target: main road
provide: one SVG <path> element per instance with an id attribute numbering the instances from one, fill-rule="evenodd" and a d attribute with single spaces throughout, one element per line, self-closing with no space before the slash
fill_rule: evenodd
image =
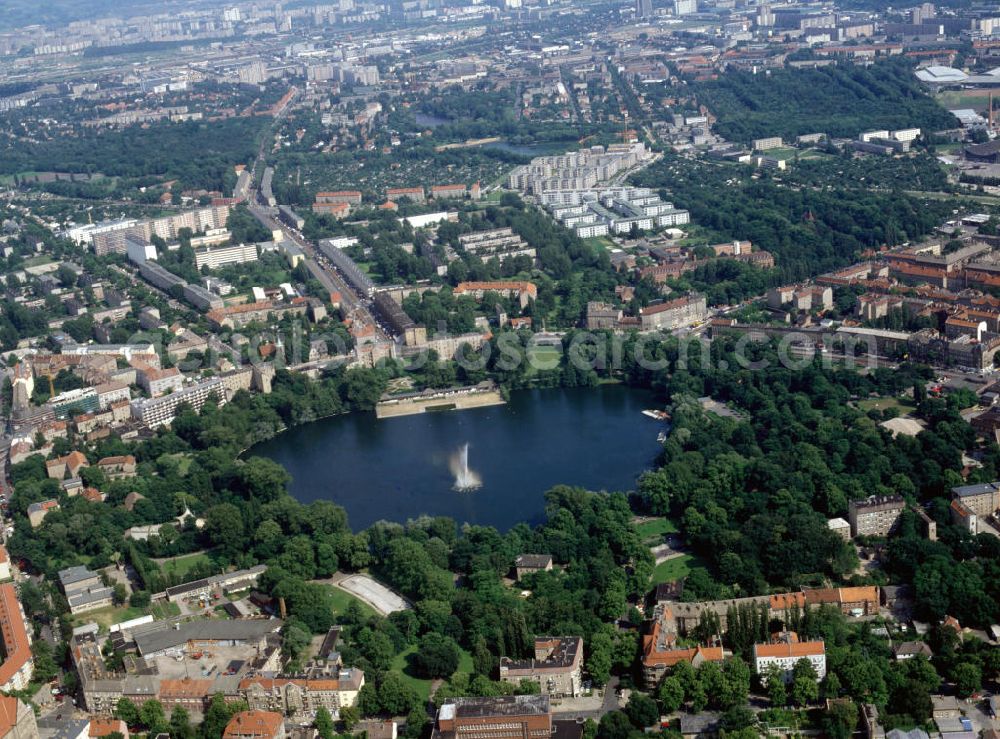
<path id="1" fill-rule="evenodd" d="M 299 247 L 306 254 L 305 264 L 309 271 L 323 286 L 329 292 L 339 292 L 341 296 L 341 308 L 345 316 L 360 314 L 363 321 L 375 327 L 381 339 L 389 339 L 371 311 L 370 304 L 361 298 L 342 276 L 318 250 L 314 244 L 295 231 L 278 221 L 262 206 L 256 200 L 257 192 L 253 189 L 247 202 L 249 210 L 262 225 L 270 231 L 280 230 L 284 238 Z"/>

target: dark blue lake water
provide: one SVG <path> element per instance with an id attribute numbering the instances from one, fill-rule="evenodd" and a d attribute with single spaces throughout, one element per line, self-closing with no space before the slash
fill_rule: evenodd
<path id="1" fill-rule="evenodd" d="M 654 405 L 651 393 L 614 385 L 596 388 L 560 389 L 515 392 L 507 405 L 459 411 L 432 413 L 378 420 L 372 413 L 339 416 L 294 428 L 251 449 L 249 453 L 268 457 L 282 464 L 293 477 L 291 493 L 303 503 L 326 498 L 346 508 L 352 528 L 357 531 L 381 519 L 402 522 L 423 514 L 451 516 L 460 522 L 492 525 L 503 531 L 522 521 L 535 524 L 543 518 L 545 490 L 562 483 L 597 490 L 631 490 L 640 473 L 652 466 L 661 447 L 655 438 L 667 425 L 642 415 L 641 411 Z M 449 463 L 465 443 L 469 443 L 469 466 L 480 478 L 483 486 L 471 492 L 456 492 Z"/>

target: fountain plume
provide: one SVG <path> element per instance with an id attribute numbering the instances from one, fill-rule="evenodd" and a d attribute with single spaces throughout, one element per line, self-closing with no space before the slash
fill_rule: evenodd
<path id="1" fill-rule="evenodd" d="M 457 491 L 470 491 L 481 487 L 482 482 L 478 474 L 469 468 L 468 459 L 469 444 L 465 443 L 451 458 L 449 464 L 450 469 L 455 478 L 453 489 Z"/>

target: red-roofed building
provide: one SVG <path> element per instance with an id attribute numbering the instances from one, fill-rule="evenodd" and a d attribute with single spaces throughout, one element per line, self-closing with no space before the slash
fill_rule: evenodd
<path id="1" fill-rule="evenodd" d="M 12 576 L 9 554 L 4 545 L 0 545 L 0 580 L 10 580 Z"/>
<path id="2" fill-rule="evenodd" d="M 674 626 L 674 618 L 669 606 L 663 606 L 658 612 L 650 631 L 642 637 L 641 658 L 643 669 L 643 680 L 647 688 L 652 688 L 660 682 L 668 670 L 681 662 L 687 662 L 696 667 L 705 661 L 721 662 L 725 657 L 723 647 L 711 646 L 681 647 L 677 646 L 677 636 Z"/>
<path id="3" fill-rule="evenodd" d="M 251 710 L 237 713 L 233 715 L 226 727 L 223 735 L 224 739 L 284 739 L 285 733 L 283 716 L 279 713 L 259 710 Z"/>
<path id="4" fill-rule="evenodd" d="M 134 477 L 136 473 L 136 458 L 132 455 L 119 455 L 102 458 L 97 463 L 97 467 L 102 470 L 109 479 L 117 479 L 130 477 Z"/>
<path id="5" fill-rule="evenodd" d="M 329 678 L 268 677 L 259 676 L 245 679 L 240 682 L 239 689 L 252 709 L 274 711 L 282 714 L 313 715 L 321 705 L 334 714 L 342 707 L 356 705 L 359 691 L 365 683 L 364 672 L 356 668 L 342 670 Z"/>
<path id="6" fill-rule="evenodd" d="M 323 214 L 330 215 L 339 219 L 346 217 L 350 212 L 350 204 L 343 202 L 334 202 L 330 203 L 314 203 L 312 206 L 312 211 L 317 214 Z"/>
<path id="7" fill-rule="evenodd" d="M 54 479 L 61 480 L 66 478 L 67 474 L 71 477 L 78 477 L 80 468 L 88 466 L 88 462 L 86 456 L 82 453 L 78 451 L 74 451 L 62 457 L 52 460 L 46 461 L 46 468 L 48 477 Z"/>
<path id="8" fill-rule="evenodd" d="M 200 679 L 184 678 L 182 679 L 164 679 L 160 681 L 159 699 L 168 714 L 174 707 L 181 707 L 191 712 L 201 713 L 207 706 L 212 691 L 213 679 Z"/>
<path id="9" fill-rule="evenodd" d="M 120 719 L 99 717 L 91 718 L 88 731 L 90 739 L 96 739 L 107 736 L 114 733 L 121 734 L 125 739 L 129 739 L 129 731 L 125 722 Z"/>
<path id="10" fill-rule="evenodd" d="M 0 739 L 38 739 L 39 735 L 35 714 L 31 707 L 17 698 L 10 696 L 0 696 Z"/>
<path id="11" fill-rule="evenodd" d="M 528 304 L 529 299 L 533 300 L 537 298 L 537 288 L 535 284 L 527 281 L 484 281 L 480 282 L 461 282 L 453 290 L 453 295 L 463 295 L 468 294 L 478 299 L 482 298 L 485 293 L 494 292 L 503 297 L 517 297 L 522 308 Z"/>
<path id="12" fill-rule="evenodd" d="M 26 627 L 24 614 L 13 583 L 2 583 L 0 587 L 0 633 L 3 645 L 3 661 L 0 665 L 0 690 L 7 692 L 21 690 L 27 687 L 33 673 L 33 659 L 31 649 L 31 641 Z"/>
<path id="13" fill-rule="evenodd" d="M 704 295 L 694 293 L 662 303 L 648 306 L 640 310 L 640 318 L 642 330 L 670 330 L 690 325 L 704 321 L 708 316 L 706 299 Z"/>
<path id="14" fill-rule="evenodd" d="M 417 203 L 421 203 L 425 202 L 425 193 L 423 187 L 403 187 L 399 188 L 388 188 L 386 194 L 386 198 L 398 202 L 400 198 L 407 198 L 412 202 Z"/>
<path id="15" fill-rule="evenodd" d="M 106 494 L 95 488 L 91 487 L 87 487 L 82 490 L 81 496 L 90 502 L 95 503 L 102 503 L 106 498 Z"/>
<path id="16" fill-rule="evenodd" d="M 772 666 L 778 667 L 785 682 L 790 682 L 796 662 L 806 658 L 813 666 L 816 671 L 818 680 L 822 680 L 826 674 L 825 644 L 823 640 L 800 642 L 795 632 L 785 632 L 769 644 L 754 644 L 753 653 L 755 670 L 765 684 Z"/>
<path id="17" fill-rule="evenodd" d="M 318 192 L 315 197 L 315 203 L 345 203 L 357 205 L 362 203 L 362 193 L 359 191 L 328 191 L 326 192 Z"/>

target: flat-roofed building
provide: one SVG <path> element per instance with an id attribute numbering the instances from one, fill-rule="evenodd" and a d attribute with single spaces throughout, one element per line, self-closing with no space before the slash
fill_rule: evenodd
<path id="1" fill-rule="evenodd" d="M 535 638 L 533 659 L 515 660 L 505 657 L 501 658 L 499 668 L 500 681 L 518 684 L 523 680 L 538 683 L 542 693 L 558 697 L 576 697 L 582 691 L 582 677 L 583 641 L 581 637 L 554 637 L 548 636 Z"/>
<path id="2" fill-rule="evenodd" d="M 951 488 L 952 498 L 959 501 L 974 514 L 981 517 L 988 517 L 994 514 L 1000 507 L 1000 482 L 977 484 Z"/>
<path id="3" fill-rule="evenodd" d="M 852 500 L 849 504 L 849 519 L 852 536 L 886 536 L 894 530 L 905 507 L 905 501 L 902 496 L 893 495 L 889 496 L 872 496 L 863 500 Z"/>
<path id="4" fill-rule="evenodd" d="M 226 402 L 224 383 L 218 378 L 210 378 L 204 381 L 192 384 L 162 397 L 135 400 L 131 402 L 132 416 L 141 423 L 150 428 L 170 423 L 173 419 L 179 406 L 183 403 L 189 404 L 195 412 L 199 411 L 209 397 L 214 395 L 221 406 Z"/>
<path id="5" fill-rule="evenodd" d="M 257 245 L 247 244 L 208 246 L 197 247 L 194 251 L 194 255 L 196 268 L 200 270 L 204 267 L 214 269 L 231 264 L 239 264 L 257 261 L 258 257 Z"/>
<path id="6" fill-rule="evenodd" d="M 752 142 L 752 148 L 757 151 L 764 151 L 783 147 L 783 142 L 782 137 L 777 136 L 754 139 Z"/>
<path id="7" fill-rule="evenodd" d="M 545 695 L 523 695 L 480 698 L 461 697 L 446 700 L 439 708 L 433 734 L 435 739 L 519 739 L 538 739 L 553 735 L 553 723 L 549 697 Z"/>
<path id="8" fill-rule="evenodd" d="M 105 585 L 98 574 L 83 566 L 74 566 L 62 570 L 58 573 L 61 586 L 65 594 L 71 613 L 76 614 L 111 606 L 113 595 L 113 589 Z"/>

